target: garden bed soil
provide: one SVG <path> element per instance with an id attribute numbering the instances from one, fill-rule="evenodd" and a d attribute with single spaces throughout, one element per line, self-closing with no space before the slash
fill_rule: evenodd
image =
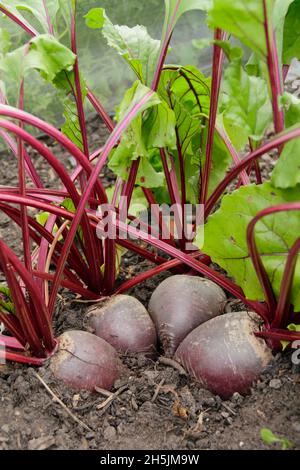
<path id="1" fill-rule="evenodd" d="M 183 375 L 174 367 L 142 357 L 122 357 L 127 369 L 126 376 L 116 382 L 111 402 L 102 406 L 107 397 L 98 392 L 75 392 L 66 388 L 54 379 L 48 365 L 38 369 L 15 364 L 0 365 L 0 450 L 15 449 L 154 449 L 166 450 L 191 449 L 271 449 L 260 439 L 260 430 L 266 426 L 277 435 L 286 437 L 294 444 L 294 448 L 300 449 L 300 366 L 293 365 L 289 353 L 283 355 L 278 354 L 246 398 L 235 393 L 231 400 L 225 401 L 205 390 L 191 378 Z M 54 323 L 55 332 L 59 334 L 69 329 L 83 329 L 87 305 L 63 290 L 59 295 Z M 128 252 L 124 257 L 120 278 L 124 280 L 141 271 L 149 268 L 151 264 Z M 16 160 L 3 151 L 1 158 L 0 179 L 2 185 L 15 184 L 17 172 Z M 19 231 L 9 223 L 7 218 L 0 214 L 0 235 L 16 252 L 20 252 L 20 240 Z M 131 293 L 147 306 L 152 290 L 170 273 L 163 273 L 133 289 Z M 105 130 L 93 120 L 90 124 L 90 137 L 94 148 L 105 136 Z M 56 180 L 53 173 L 38 156 L 36 163 L 48 185 Z M 55 145 L 52 150 L 71 168 L 74 163 Z M 245 308 L 233 299 L 229 299 L 228 310 Z M 107 170 L 105 174 L 105 185 L 111 184 L 112 176 Z M 65 407 L 50 395 L 44 384 L 49 387 L 56 397 L 62 401 Z M 271 159 L 265 156 L 267 172 Z M 280 448 L 280 444 L 274 444 L 274 448 Z"/>

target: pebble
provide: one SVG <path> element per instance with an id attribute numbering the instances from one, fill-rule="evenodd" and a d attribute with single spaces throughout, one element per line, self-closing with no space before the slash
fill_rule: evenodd
<path id="1" fill-rule="evenodd" d="M 131 403 L 133 410 L 137 411 L 138 410 L 138 406 L 136 401 L 134 397 L 132 397 L 131 402 Z"/>
<path id="2" fill-rule="evenodd" d="M 272 379 L 269 383 L 269 387 L 278 390 L 276 389 L 280 389 L 282 385 L 282 381 L 279 379 Z"/>
<path id="3" fill-rule="evenodd" d="M 202 403 L 203 405 L 208 406 L 214 406 L 216 402 L 215 398 L 211 397 L 207 398 L 205 398 Z"/>
<path id="4" fill-rule="evenodd" d="M 243 401 L 243 396 L 238 393 L 240 392 L 234 392 L 233 396 L 232 397 L 232 401 L 239 403 Z"/>
<path id="5" fill-rule="evenodd" d="M 104 430 L 103 435 L 105 440 L 111 440 L 115 439 L 117 434 L 116 429 L 112 426 L 107 426 Z"/>
<path id="6" fill-rule="evenodd" d="M 157 377 L 158 377 L 159 373 L 158 371 L 147 370 L 142 373 L 147 377 L 150 382 L 154 382 Z"/>
<path id="7" fill-rule="evenodd" d="M 300 432 L 300 421 L 297 421 L 292 423 L 292 427 L 296 432 Z"/>
<path id="8" fill-rule="evenodd" d="M 264 392 L 265 388 L 265 383 L 260 381 L 258 381 L 256 385 L 256 388 L 259 390 L 263 390 Z M 270 384 L 272 382 L 271 380 Z"/>
<path id="9" fill-rule="evenodd" d="M 34 439 L 29 440 L 28 445 L 28 450 L 45 450 L 51 447 L 51 446 L 55 444 L 55 440 L 53 436 L 42 436 L 42 437 Z"/>
<path id="10" fill-rule="evenodd" d="M 117 426 L 117 431 L 119 435 L 121 435 L 125 433 L 126 433 L 126 424 L 122 422 Z"/>
<path id="11" fill-rule="evenodd" d="M 118 389 L 127 384 L 127 380 L 123 379 L 117 379 L 114 384 L 114 388 L 117 389 Z"/>
<path id="12" fill-rule="evenodd" d="M 211 444 L 210 443 L 209 439 L 200 439 L 202 440 L 197 440 L 195 444 L 196 448 L 203 449 L 209 449 Z"/>
<path id="13" fill-rule="evenodd" d="M 8 424 L 5 424 L 1 426 L 1 431 L 7 434 L 9 433 L 10 429 Z"/>

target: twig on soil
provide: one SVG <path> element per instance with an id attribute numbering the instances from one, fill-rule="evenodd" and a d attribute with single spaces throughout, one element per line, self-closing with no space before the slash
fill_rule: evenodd
<path id="1" fill-rule="evenodd" d="M 165 365 L 169 366 L 177 370 L 181 376 L 182 375 L 187 376 L 187 374 L 183 367 L 176 361 L 170 358 L 164 357 L 165 356 L 161 356 L 158 358 L 158 362 Z"/>
<path id="2" fill-rule="evenodd" d="M 163 378 L 156 387 L 155 391 L 151 400 L 151 402 L 155 402 L 156 399 L 159 393 L 161 388 L 163 385 L 165 381 L 165 379 Z"/>
<path id="3" fill-rule="evenodd" d="M 94 399 L 93 402 L 87 403 L 84 404 L 75 408 L 76 411 L 85 411 L 85 410 L 93 408 L 94 406 L 99 404 L 99 402 L 98 397 L 95 401 Z M 109 397 L 113 395 L 113 393 L 99 387 L 95 386 L 95 391 L 101 394 L 106 397 Z"/>
<path id="4" fill-rule="evenodd" d="M 101 410 L 106 410 L 117 397 L 118 396 L 126 390 L 128 389 L 128 385 L 123 385 L 125 386 L 120 387 L 116 392 L 112 394 L 105 400 L 96 407 L 98 410 L 103 409 Z"/>
<path id="5" fill-rule="evenodd" d="M 229 412 L 233 415 L 236 415 L 237 413 L 229 407 L 226 403 L 222 402 L 222 406 Z"/>
<path id="6" fill-rule="evenodd" d="M 81 425 L 84 429 L 90 432 L 94 431 L 76 416 L 72 413 L 69 409 L 62 401 L 50 388 L 45 382 L 39 374 L 34 371 L 32 372 L 41 383 L 52 397 L 54 401 L 58 403 L 74 421 Z"/>
<path id="7" fill-rule="evenodd" d="M 99 302 L 108 297 L 104 296 L 102 296 L 97 299 L 82 299 L 78 297 L 78 298 L 71 299 L 69 303 L 71 304 L 73 303 L 90 304 L 98 303 Z"/>
<path id="8" fill-rule="evenodd" d="M 109 390 L 106 390 L 102 388 L 95 386 L 95 391 L 107 397 L 109 397 L 113 395 L 113 393 L 108 391 Z"/>
<path id="9" fill-rule="evenodd" d="M 198 418 L 197 423 L 192 427 L 184 431 L 182 439 L 183 440 L 187 438 L 185 437 L 192 436 L 195 438 L 200 436 L 199 435 L 204 431 L 204 417 L 207 412 L 207 411 L 211 410 L 208 408 L 205 410 L 200 412 Z"/>

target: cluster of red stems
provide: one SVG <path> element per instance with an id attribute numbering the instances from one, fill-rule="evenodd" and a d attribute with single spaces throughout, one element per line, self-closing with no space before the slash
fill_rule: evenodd
<path id="1" fill-rule="evenodd" d="M 55 127 L 23 110 L 24 98 L 24 81 L 20 86 L 18 109 L 8 106 L 2 96 L 0 106 L 0 135 L 18 159 L 18 184 L 13 187 L 0 187 L 0 210 L 21 227 L 23 244 L 23 262 L 0 238 L 0 267 L 5 276 L 17 314 L 11 315 L 0 313 L 0 319 L 12 336 L 0 335 L 0 339 L 6 346 L 5 357 L 9 360 L 39 365 L 54 353 L 57 346 L 52 327 L 52 321 L 59 287 L 67 288 L 87 299 L 95 300 L 115 292 L 121 293 L 152 276 L 166 270 L 182 273 L 188 269 L 201 274 L 212 280 L 259 314 L 264 321 L 264 329 L 256 334 L 276 344 L 281 340 L 291 341 L 299 338 L 299 333 L 286 330 L 286 326 L 293 320 L 293 310 L 290 301 L 291 287 L 300 244 L 299 237 L 288 254 L 279 300 L 276 299 L 255 242 L 255 225 L 263 217 L 281 211 L 300 210 L 300 202 L 276 206 L 259 212 L 249 225 L 247 235 L 249 251 L 258 277 L 265 295 L 265 302 L 251 301 L 244 296 L 243 291 L 228 278 L 212 269 L 209 257 L 198 251 L 188 253 L 177 247 L 173 240 L 162 240 L 158 233 L 156 238 L 116 220 L 118 232 L 126 230 L 144 244 L 117 236 L 116 240 L 97 238 L 96 229 L 99 222 L 95 211 L 99 205 L 108 203 L 106 192 L 99 176 L 112 149 L 118 145 L 124 131 L 157 89 L 171 38 L 171 31 L 164 41 L 150 92 L 138 104 L 134 105 L 124 119 L 116 126 L 92 92 L 88 90 L 88 99 L 110 132 L 107 142 L 101 149 L 90 155 L 82 95 L 78 59 L 75 63 L 73 95 L 77 108 L 83 144 L 83 152 Z M 274 121 L 276 136 L 241 160 L 226 135 L 218 131 L 232 156 L 233 166 L 208 199 L 208 185 L 212 169 L 212 152 L 224 54 L 223 50 L 215 43 L 213 47 L 212 80 L 209 125 L 205 164 L 200 176 L 201 180 L 199 203 L 205 204 L 205 219 L 210 215 L 229 184 L 238 177 L 240 186 L 250 184 L 249 174 L 254 168 L 259 185 L 261 178 L 258 162 L 261 156 L 274 149 L 280 151 L 285 143 L 300 136 L 300 127 L 284 133 L 284 117 L 277 101 L 282 94 L 282 78 L 274 37 L 270 38 L 266 21 L 266 32 L 268 51 L 268 66 L 271 86 Z M 154 263 L 155 267 L 127 281 L 115 290 L 117 245 L 132 251 Z M 160 152 L 171 204 L 180 202 L 183 208 L 186 201 L 184 166 L 181 161 L 180 192 L 174 168 L 169 169 L 166 151 L 161 148 Z M 48 147 L 25 130 L 25 124 L 41 131 L 63 147 L 77 162 L 76 169 L 70 175 Z M 54 170 L 61 182 L 61 187 L 57 190 L 45 188 L 27 151 L 27 145 L 37 151 Z M 129 205 L 135 185 L 139 163 L 136 159 L 129 170 L 127 182 L 116 179 L 112 201 L 115 212 L 119 210 L 118 201 L 120 196 L 126 197 Z M 30 216 L 27 208 L 33 208 L 51 213 L 44 227 Z M 1 11 L 33 37 L 39 33 L 1 6 Z M 71 50 L 77 55 L 75 12 L 73 12 L 71 27 Z M 73 201 L 76 211 L 71 213 L 59 204 L 67 197 Z M 157 202 L 151 190 L 143 188 L 144 193 L 150 205 Z M 226 32 L 215 30 L 215 40 L 226 39 Z M 168 261 L 157 254 L 158 250 L 171 257 Z M 80 224 L 83 236 L 75 238 Z M 49 33 L 53 34 L 53 27 L 49 18 Z M 26 183 L 28 176 L 31 180 L 30 188 Z M 284 66 L 283 77 L 289 68 Z M 178 147 L 179 160 L 182 155 Z M 32 241 L 36 248 L 31 250 Z M 50 265 L 56 268 L 50 272 Z"/>

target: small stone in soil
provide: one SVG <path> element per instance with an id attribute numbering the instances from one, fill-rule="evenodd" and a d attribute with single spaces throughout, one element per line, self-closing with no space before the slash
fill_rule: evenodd
<path id="1" fill-rule="evenodd" d="M 210 407 L 210 406 L 214 406 L 216 402 L 215 398 L 211 397 L 207 398 L 205 398 L 202 402 L 203 405 Z"/>
<path id="2" fill-rule="evenodd" d="M 43 436 L 43 437 L 32 439 L 28 442 L 28 450 L 44 450 L 48 449 L 53 445 L 55 444 L 55 440 L 54 437 L 50 436 Z"/>
<path id="3" fill-rule="evenodd" d="M 243 396 L 241 395 L 237 392 L 235 392 L 232 397 L 232 401 L 239 403 L 241 403 L 243 400 Z"/>
<path id="4" fill-rule="evenodd" d="M 282 385 L 282 381 L 279 379 L 273 379 L 269 382 L 269 386 L 274 389 L 280 389 Z"/>
<path id="5" fill-rule="evenodd" d="M 300 421 L 295 421 L 297 422 L 292 423 L 292 427 L 296 432 L 300 432 Z"/>
<path id="6" fill-rule="evenodd" d="M 147 377 L 150 382 L 154 382 L 157 377 L 158 377 L 159 373 L 158 371 L 147 370 L 142 373 Z"/>
<path id="7" fill-rule="evenodd" d="M 5 424 L 1 426 L 1 431 L 8 434 L 10 430 L 10 429 L 8 424 Z"/>
<path id="8" fill-rule="evenodd" d="M 109 440 L 113 440 L 115 438 L 117 434 L 116 429 L 112 426 L 107 426 L 104 430 L 103 434 L 104 438 L 104 439 Z"/>

